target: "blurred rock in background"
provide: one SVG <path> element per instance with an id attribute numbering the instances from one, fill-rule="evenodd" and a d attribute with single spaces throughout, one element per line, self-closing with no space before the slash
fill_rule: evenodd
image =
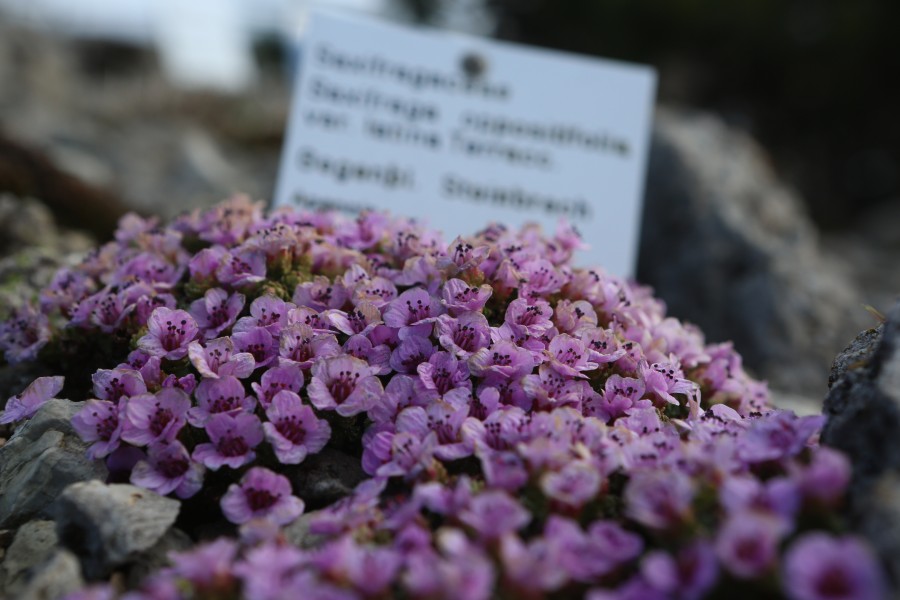
<path id="1" fill-rule="evenodd" d="M 274 185 L 282 130 L 287 115 L 288 87 L 280 71 L 268 73 L 251 93 L 244 96 L 217 96 L 209 94 L 180 92 L 166 82 L 151 51 L 118 43 L 76 41 L 18 29 L 0 23 L 0 130 L 10 139 L 48 156 L 59 168 L 81 179 L 85 184 L 108 190 L 134 210 L 169 217 L 185 210 L 214 203 L 239 189 L 259 198 L 268 198 Z"/>
<path id="2" fill-rule="evenodd" d="M 827 368 L 834 356 L 871 317 L 862 308 L 862 296 L 846 262 L 822 252 L 817 230 L 806 213 L 801 199 L 776 178 L 761 147 L 747 135 L 708 113 L 692 113 L 660 109 L 656 115 L 650 154 L 638 279 L 652 286 L 674 315 L 698 324 L 711 340 L 733 340 L 749 370 L 766 378 L 774 388 L 817 396 L 825 393 Z"/>

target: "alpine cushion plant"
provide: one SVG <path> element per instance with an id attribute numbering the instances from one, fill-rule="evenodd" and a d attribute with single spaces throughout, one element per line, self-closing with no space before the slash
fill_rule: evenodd
<path id="1" fill-rule="evenodd" d="M 765 384 L 750 379 L 729 344 L 706 345 L 699 330 L 668 317 L 648 290 L 598 270 L 573 267 L 569 260 L 581 241 L 564 225 L 549 239 L 532 227 L 515 232 L 496 225 L 445 246 L 438 234 L 412 221 L 367 212 L 355 218 L 280 209 L 264 216 L 261 206 L 239 196 L 213 209 L 181 217 L 166 227 L 128 215 L 115 238 L 75 267 L 62 271 L 40 295 L 38 306 L 21 310 L 2 326 L 6 360 L 58 360 L 105 335 L 112 340 L 96 373 L 69 374 L 66 384 L 86 405 L 72 420 L 94 459 L 129 465 L 124 475 L 137 485 L 182 499 L 185 514 L 210 519 L 208 507 L 239 527 L 236 539 L 221 539 L 169 557 L 172 565 L 149 577 L 130 597 L 375 598 L 694 598 L 741 592 L 749 597 L 878 598 L 886 591 L 882 569 L 864 542 L 847 534 L 839 513 L 851 471 L 845 456 L 816 444 L 823 417 L 803 417 L 770 408 Z M 368 477 L 350 495 L 324 508 L 297 496 L 296 478 L 313 456 L 327 449 L 355 456 Z M 10 400 L 0 422 L 26 419 L 63 386 L 60 378 L 44 378 Z M 308 508 L 314 548 L 292 547 L 280 529 Z M 122 591 L 106 585 L 80 593 L 114 596 Z"/>

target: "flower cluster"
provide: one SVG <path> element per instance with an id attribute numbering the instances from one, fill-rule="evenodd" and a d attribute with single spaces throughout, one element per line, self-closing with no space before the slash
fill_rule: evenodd
<path id="1" fill-rule="evenodd" d="M 823 420 L 771 409 L 765 385 L 748 377 L 730 344 L 706 345 L 699 330 L 668 317 L 649 291 L 598 270 L 574 268 L 569 259 L 581 243 L 573 229 L 563 226 L 549 239 L 531 227 L 515 233 L 497 225 L 445 246 L 437 234 L 413 222 L 368 212 L 354 219 L 282 210 L 263 216 L 260 206 L 238 197 L 214 209 L 182 217 L 166 228 L 132 216 L 123 220 L 116 238 L 76 267 L 62 271 L 41 295 L 39 307 L 23 309 L 2 327 L 7 360 L 25 360 L 82 336 L 108 335 L 126 341 L 130 352 L 92 374 L 92 395 L 72 422 L 96 459 L 106 459 L 135 484 L 191 502 L 214 499 L 227 519 L 242 528 L 240 541 L 224 539 L 172 557 L 172 566 L 150 578 L 138 594 L 157 599 L 218 592 L 257 598 L 488 598 L 492 597 L 697 598 L 739 586 L 761 597 L 878 598 L 883 592 L 882 572 L 865 544 L 843 533 L 836 515 L 851 474 L 844 456 L 815 442 Z M 292 547 L 278 531 L 305 510 L 283 468 L 298 468 L 328 445 L 355 454 L 368 477 L 350 496 L 307 517 L 318 542 L 313 550 Z M 63 385 L 57 378 L 40 380 L 9 404 L 0 422 L 26 418 Z M 82 595 L 113 595 L 107 586 Z"/>

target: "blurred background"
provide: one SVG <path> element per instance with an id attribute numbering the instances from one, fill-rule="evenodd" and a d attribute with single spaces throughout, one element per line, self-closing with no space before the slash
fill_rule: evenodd
<path id="1" fill-rule="evenodd" d="M 877 324 L 877 311 L 887 312 L 900 289 L 900 122 L 893 113 L 900 104 L 900 43 L 893 29 L 900 23 L 900 3 L 889 0 L 669 0 L 338 0 L 315 2 L 299 0 L 0 0 L 0 297 L 0 302 L 13 303 L 2 289 L 23 281 L 38 284 L 65 256 L 108 238 L 119 216 L 128 210 L 170 217 L 187 209 L 211 205 L 238 190 L 268 200 L 273 190 L 287 113 L 296 46 L 310 6 L 323 6 L 556 49 L 654 65 L 659 75 L 658 103 L 648 175 L 646 209 L 638 280 L 654 287 L 674 315 L 699 324 L 711 341 L 734 340 L 749 369 L 780 391 L 816 400 L 824 393 L 830 360 L 861 329 Z"/>

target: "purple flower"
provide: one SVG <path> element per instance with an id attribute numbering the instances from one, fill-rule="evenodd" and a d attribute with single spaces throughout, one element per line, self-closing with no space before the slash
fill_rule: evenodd
<path id="1" fill-rule="evenodd" d="M 148 324 L 152 312 L 158 308 L 163 308 L 174 309 L 177 303 L 175 298 L 171 294 L 165 293 L 155 293 L 151 295 L 142 295 L 136 301 L 136 307 L 133 313 L 137 326 L 143 326 Z"/>
<path id="2" fill-rule="evenodd" d="M 455 317 L 467 312 L 476 312 L 481 311 L 493 293 L 493 289 L 488 285 L 483 285 L 479 287 L 471 286 L 458 279 L 450 279 L 444 285 L 442 291 L 442 302 L 450 314 Z"/>
<path id="3" fill-rule="evenodd" d="M 586 415 L 595 416 L 604 421 L 609 422 L 625 415 L 627 411 L 637 404 L 644 394 L 645 389 L 643 380 L 612 375 L 605 381 L 604 390 L 597 400 L 586 405 Z"/>
<path id="4" fill-rule="evenodd" d="M 196 282 L 203 283 L 211 283 L 215 280 L 216 272 L 223 260 L 227 254 L 227 250 L 224 247 L 216 245 L 209 248 L 204 248 L 191 258 L 188 264 L 188 267 L 191 278 Z"/>
<path id="5" fill-rule="evenodd" d="M 139 462 L 133 468 L 130 479 L 133 484 L 152 490 L 161 495 L 167 495 L 173 492 L 180 498 L 185 499 L 194 496 L 202 487 L 204 468 L 200 465 L 190 460 L 190 456 L 186 448 L 178 441 L 151 444 L 148 449 L 147 459 Z"/>
<path id="6" fill-rule="evenodd" d="M 144 446 L 159 442 L 172 442 L 186 422 L 186 414 L 191 405 L 189 397 L 185 392 L 177 388 L 164 388 L 155 394 L 142 394 L 128 399 L 125 408 L 122 439 L 137 446 Z"/>
<path id="7" fill-rule="evenodd" d="M 463 533 L 456 529 L 444 528 L 437 534 L 437 540 L 443 556 L 432 553 L 418 553 L 407 557 L 407 567 L 403 579 L 405 586 L 414 597 L 451 597 L 455 600 L 487 600 L 492 597 L 495 575 L 492 562 L 478 545 L 469 541 Z"/>
<path id="8" fill-rule="evenodd" d="M 436 350 L 427 337 L 421 337 L 417 335 L 410 335 L 403 339 L 392 353 L 389 362 L 390 366 L 399 373 L 416 373 L 419 364 L 427 361 Z"/>
<path id="9" fill-rule="evenodd" d="M 50 339 L 49 321 L 46 316 L 30 306 L 26 306 L 14 312 L 11 318 L 5 321 L 0 321 L 0 350 L 4 351 L 6 360 L 13 364 L 34 359 L 40 350 Z"/>
<path id="10" fill-rule="evenodd" d="M 177 360 L 187 355 L 189 343 L 195 339 L 199 332 L 197 324 L 193 317 L 185 311 L 165 308 L 157 308 L 151 315 L 148 322 L 148 334 L 142 337 L 138 342 L 138 347 L 152 356 L 157 356 L 171 360 Z"/>
<path id="11" fill-rule="evenodd" d="M 712 547 L 707 542 L 699 541 L 682 548 L 674 556 L 658 550 L 648 553 L 644 558 L 641 565 L 641 572 L 645 580 L 657 590 L 682 600 L 693 600 L 702 597 L 715 583 L 718 573 L 718 567 Z"/>
<path id="12" fill-rule="evenodd" d="M 655 529 L 666 529 L 679 524 L 689 516 L 694 493 L 694 482 L 686 475 L 678 471 L 655 470 L 634 473 L 625 488 L 624 497 L 627 515 L 639 523 Z"/>
<path id="13" fill-rule="evenodd" d="M 367 362 L 372 369 L 374 375 L 388 375 L 391 371 L 390 363 L 391 353 L 390 347 L 386 344 L 374 345 L 370 339 L 362 334 L 356 334 L 349 337 L 344 345 L 343 350 L 346 354 L 356 357 Z"/>
<path id="14" fill-rule="evenodd" d="M 785 532 L 785 526 L 781 520 L 756 512 L 746 512 L 730 516 L 719 529 L 715 545 L 716 553 L 724 567 L 737 577 L 747 579 L 760 577 L 773 568 L 781 539 Z"/>
<path id="15" fill-rule="evenodd" d="M 330 309 L 340 309 L 348 299 L 348 292 L 341 283 L 333 282 L 324 276 L 316 276 L 312 282 L 305 282 L 298 285 L 293 295 L 293 301 L 299 306 L 306 306 L 319 311 Z"/>
<path id="16" fill-rule="evenodd" d="M 256 368 L 267 366 L 277 357 L 278 353 L 277 342 L 265 327 L 254 327 L 248 330 L 232 334 L 232 339 L 236 349 L 240 352 L 246 352 L 252 355 L 256 363 Z"/>
<path id="17" fill-rule="evenodd" d="M 266 257 L 264 253 L 258 250 L 241 248 L 234 252 L 227 252 L 222 258 L 216 272 L 216 276 L 221 283 L 235 287 L 240 287 L 260 282 L 265 279 L 266 271 Z"/>
<path id="18" fill-rule="evenodd" d="M 401 410 L 409 406 L 426 406 L 439 396 L 435 393 L 422 393 L 417 388 L 414 378 L 410 376 L 399 374 L 395 374 L 386 385 L 383 393 L 368 412 L 368 416 L 376 423 L 382 423 L 393 422 Z"/>
<path id="19" fill-rule="evenodd" d="M 468 413 L 468 405 L 455 405 L 442 400 L 438 400 L 429 404 L 427 408 L 416 406 L 406 408 L 397 415 L 396 426 L 398 432 L 409 432 L 423 439 L 431 432 L 435 433 L 437 445 L 433 453 L 441 460 L 455 460 L 472 454 L 472 443 L 462 439 L 461 432 L 461 426 Z"/>
<path id="20" fill-rule="evenodd" d="M 384 312 L 384 321 L 386 325 L 396 328 L 411 327 L 419 334 L 428 335 L 432 328 L 431 323 L 445 311 L 439 300 L 431 295 L 424 289 L 417 287 L 405 291 L 388 305 Z"/>
<path id="21" fill-rule="evenodd" d="M 117 403 L 120 398 L 126 398 L 147 392 L 147 387 L 141 373 L 133 369 L 120 367 L 111 370 L 101 369 L 96 371 L 91 377 L 93 385 L 93 391 L 97 398 Z"/>
<path id="22" fill-rule="evenodd" d="M 287 478 L 262 467 L 253 467 L 241 479 L 239 484 L 232 484 L 221 500 L 222 510 L 228 520 L 236 524 L 243 524 L 254 518 L 263 518 L 271 520 L 280 525 L 287 525 L 298 517 L 305 510 L 303 501 L 292 495 L 290 483 Z"/>
<path id="23" fill-rule="evenodd" d="M 89 295 L 93 289 L 93 281 L 84 273 L 73 268 L 61 268 L 53 277 L 50 284 L 40 292 L 40 311 L 45 315 L 51 315 L 57 308 L 62 315 L 68 318 L 71 317 L 71 312 L 77 303 Z"/>
<path id="24" fill-rule="evenodd" d="M 456 318 L 443 314 L 436 322 L 436 334 L 441 345 L 444 349 L 463 359 L 467 359 L 476 352 L 489 345 L 490 339 L 490 329 L 486 318 L 481 312 L 466 312 L 461 314 Z"/>
<path id="25" fill-rule="evenodd" d="M 579 508 L 595 497 L 599 490 L 603 479 L 596 466 L 585 460 L 575 460 L 566 465 L 560 471 L 548 471 L 541 479 L 541 489 L 547 497 L 572 507 Z"/>
<path id="26" fill-rule="evenodd" d="M 821 415 L 799 417 L 788 411 L 777 410 L 750 421 L 749 427 L 740 439 L 740 457 L 750 463 L 782 459 L 799 453 L 807 444 L 811 436 L 818 432 L 824 422 L 825 417 Z"/>
<path id="27" fill-rule="evenodd" d="M 363 282 L 356 288 L 353 299 L 355 303 L 368 302 L 377 307 L 382 308 L 394 300 L 397 296 L 397 288 L 391 281 L 383 277 L 373 277 L 372 279 Z"/>
<path id="28" fill-rule="evenodd" d="M 89 319 L 91 323 L 95 325 L 104 333 L 111 333 L 119 329 L 125 319 L 137 306 L 133 303 L 128 303 L 126 299 L 126 291 L 116 292 L 107 288 L 97 294 L 93 300 L 93 307 Z"/>
<path id="29" fill-rule="evenodd" d="M 498 379 L 509 379 L 516 378 L 531 372 L 535 365 L 535 359 L 529 351 L 519 347 L 508 341 L 501 341 L 488 348 L 483 348 L 471 356 L 468 362 L 473 375 L 484 377 L 492 377 Z"/>
<path id="30" fill-rule="evenodd" d="M 282 545 L 274 543 L 264 543 L 246 551 L 243 559 L 234 566 L 234 571 L 242 580 L 244 586 L 243 595 L 254 600 L 275 600 L 289 596 L 293 584 L 297 584 L 297 575 L 305 560 L 304 555 L 296 548 L 290 545 Z M 267 520 L 259 521 L 251 520 L 245 526 L 275 526 L 272 522 Z M 307 585 L 302 588 L 304 595 L 310 594 L 312 585 Z"/>
<path id="31" fill-rule="evenodd" d="M 611 523 L 600 522 L 593 524 L 601 526 L 598 531 L 593 530 L 586 534 L 575 521 L 551 514 L 544 529 L 544 537 L 547 541 L 550 552 L 557 562 L 559 567 L 574 581 L 589 582 L 610 573 L 639 554 L 642 547 L 640 537 L 625 531 Z"/>
<path id="32" fill-rule="evenodd" d="M 194 427 L 203 427 L 213 415 L 225 413 L 251 412 L 255 406 L 255 400 L 247 395 L 243 384 L 233 376 L 224 376 L 218 379 L 204 379 L 198 386 L 195 394 L 198 404 L 187 411 L 187 419 Z"/>
<path id="33" fill-rule="evenodd" d="M 814 450 L 809 464 L 804 467 L 795 467 L 792 471 L 795 477 L 799 482 L 800 489 L 804 496 L 832 507 L 839 502 L 846 490 L 851 478 L 851 466 L 847 456 L 836 450 L 822 445 Z"/>
<path id="34" fill-rule="evenodd" d="M 625 355 L 625 350 L 621 348 L 614 332 L 608 329 L 604 329 L 599 327 L 593 327 L 582 330 L 579 337 L 585 344 L 589 352 L 589 360 L 601 364 L 614 362 Z"/>
<path id="35" fill-rule="evenodd" d="M 256 363 L 252 355 L 247 352 L 234 352 L 234 344 L 229 336 L 208 341 L 204 347 L 198 341 L 191 342 L 188 347 L 188 355 L 191 363 L 204 378 L 217 379 L 221 377 L 232 376 L 241 379 L 249 377 L 255 369 Z"/>
<path id="36" fill-rule="evenodd" d="M 531 516 L 527 510 L 505 492 L 498 490 L 492 490 L 483 492 L 474 497 L 468 507 L 460 512 L 459 519 L 474 530 L 475 535 L 482 540 L 493 540 L 498 539 L 505 534 L 513 532 L 527 525 L 531 520 Z"/>
<path id="37" fill-rule="evenodd" d="M 142 252 L 128 261 L 118 269 L 111 281 L 116 286 L 128 281 L 135 280 L 148 283 L 158 289 L 170 289 L 180 278 L 183 272 L 183 267 L 173 264 L 161 256 L 147 252 Z"/>
<path id="38" fill-rule="evenodd" d="M 520 489 L 528 482 L 529 474 L 524 461 L 517 453 L 510 451 L 498 451 L 482 446 L 476 453 L 479 457 L 486 482 L 491 487 L 514 493 Z"/>
<path id="39" fill-rule="evenodd" d="M 263 408 L 268 408 L 274 396 L 281 391 L 286 390 L 298 394 L 302 388 L 304 381 L 303 372 L 296 363 L 287 363 L 281 366 L 269 369 L 263 373 L 260 383 L 250 383 Z"/>
<path id="40" fill-rule="evenodd" d="M 364 362 L 351 356 L 338 356 L 324 359 L 314 364 L 312 372 L 313 376 L 308 387 L 309 399 L 318 410 L 335 410 L 340 416 L 349 417 L 368 410 L 383 393 L 381 382 L 371 374 L 370 367 Z"/>
<path id="41" fill-rule="evenodd" d="M 364 438 L 362 464 L 364 471 L 370 475 L 381 477 L 403 476 L 409 478 L 413 478 L 431 465 L 437 440 L 433 432 L 426 435 L 424 439 L 415 434 L 407 432 L 394 433 L 388 430 L 383 430 Z"/>
<path id="42" fill-rule="evenodd" d="M 346 312 L 339 310 L 333 310 L 326 312 L 326 317 L 333 326 L 340 331 L 348 335 L 361 334 L 366 334 L 378 325 L 382 323 L 381 313 L 376 306 L 369 302 L 360 302 L 352 309 Z"/>
<path id="43" fill-rule="evenodd" d="M 60 376 L 53 377 L 40 377 L 36 379 L 22 392 L 9 398 L 4 411 L 0 417 L 0 424 L 5 424 L 32 417 L 48 400 L 54 397 L 62 390 L 64 383 L 64 377 Z"/>
<path id="44" fill-rule="evenodd" d="M 589 353 L 582 341 L 567 334 L 562 334 L 553 338 L 546 351 L 553 369 L 563 376 L 568 377 L 588 377 L 582 373 L 596 369 L 600 365 L 589 360 Z"/>
<path id="45" fill-rule="evenodd" d="M 720 496 L 721 504 L 730 513 L 737 513 L 748 510 L 754 510 L 781 517 L 787 525 L 791 523 L 801 503 L 801 495 L 796 482 L 786 477 L 774 477 L 764 482 L 752 477 L 734 477 L 727 479 L 721 487 Z"/>
<path id="46" fill-rule="evenodd" d="M 329 579 L 347 582 L 366 597 L 378 597 L 386 591 L 402 565 L 402 559 L 398 552 L 390 548 L 366 547 L 356 542 L 349 536 L 343 536 L 337 540 L 324 546 L 312 559 L 313 565 Z"/>
<path id="47" fill-rule="evenodd" d="M 86 442 L 94 442 L 88 449 L 88 455 L 92 460 L 107 456 L 119 446 L 122 427 L 120 416 L 122 409 L 119 405 L 109 401 L 91 399 L 86 402 L 84 407 L 72 417 L 71 424 L 81 439 Z"/>
<path id="48" fill-rule="evenodd" d="M 341 349 L 334 335 L 315 332 L 308 324 L 294 324 L 284 329 L 281 333 L 279 347 L 279 362 L 290 361 L 296 363 L 303 369 L 309 369 L 315 359 L 336 356 L 340 353 Z"/>
<path id="49" fill-rule="evenodd" d="M 521 285 L 521 292 L 523 296 L 528 297 L 540 295 L 548 295 L 557 292 L 565 284 L 566 280 L 548 260 L 541 258 L 526 261 L 526 263 L 520 268 L 520 273 L 525 282 Z"/>
<path id="50" fill-rule="evenodd" d="M 456 271 L 464 271 L 471 268 L 476 268 L 487 258 L 490 253 L 491 247 L 485 244 L 475 245 L 466 241 L 460 237 L 456 237 L 449 245 L 447 249 L 448 258 L 441 262 L 442 267 L 453 265 Z"/>
<path id="51" fill-rule="evenodd" d="M 669 363 L 656 363 L 649 365 L 646 361 L 642 361 L 639 366 L 639 371 L 641 378 L 644 382 L 647 394 L 660 398 L 663 402 L 676 405 L 681 404 L 672 394 L 681 394 L 692 398 L 699 394 L 699 387 L 693 382 L 684 378 L 683 373 L 677 364 Z M 699 404 L 695 403 L 699 409 Z"/>
<path id="52" fill-rule="evenodd" d="M 238 548 L 237 544 L 234 540 L 223 537 L 211 542 L 200 545 L 184 552 L 170 552 L 169 557 L 173 574 L 186 580 L 199 591 L 213 592 L 217 590 L 228 590 L 234 578 L 232 567 Z"/>
<path id="53" fill-rule="evenodd" d="M 553 327 L 551 319 L 553 311 L 548 302 L 542 299 L 528 300 L 520 298 L 510 302 L 505 315 L 505 323 L 512 329 L 515 334 L 524 334 L 539 337 Z"/>
<path id="54" fill-rule="evenodd" d="M 325 446 L 331 435 L 331 428 L 327 421 L 316 418 L 311 408 L 303 404 L 298 395 L 291 391 L 279 391 L 272 400 L 266 411 L 268 422 L 262 423 L 266 438 L 271 444 L 279 461 L 285 464 L 300 464 L 308 454 L 315 454 Z"/>
<path id="55" fill-rule="evenodd" d="M 233 415 L 226 413 L 220 413 L 212 416 L 206 424 L 206 431 L 210 438 L 210 443 L 199 444 L 193 451 L 192 458 L 213 470 L 217 470 L 224 465 L 236 469 L 253 461 L 256 455 L 253 449 L 263 440 L 264 434 L 262 425 L 256 416 L 246 413 L 240 413 Z"/>
<path id="56" fill-rule="evenodd" d="M 567 333 L 578 336 L 584 331 L 596 328 L 598 321 L 597 314 L 589 302 L 582 300 L 573 301 L 566 299 L 561 299 L 557 303 L 554 309 L 554 320 L 558 329 L 562 333 Z"/>
<path id="57" fill-rule="evenodd" d="M 568 581 L 568 576 L 553 548 L 544 537 L 536 537 L 526 546 L 517 535 L 507 534 L 500 539 L 500 554 L 507 585 L 525 594 L 538 590 L 549 592 L 556 591 Z"/>
<path id="58" fill-rule="evenodd" d="M 251 330 L 256 327 L 263 327 L 276 338 L 287 323 L 289 311 L 296 306 L 273 296 L 268 295 L 257 297 L 250 305 L 250 316 L 241 318 L 233 328 L 234 333 Z"/>
<path id="59" fill-rule="evenodd" d="M 526 375 L 522 380 L 522 386 L 526 393 L 533 398 L 535 407 L 541 410 L 551 410 L 559 407 L 570 406 L 577 409 L 581 408 L 581 402 L 586 390 L 582 381 L 573 380 L 561 374 L 549 365 L 545 364 L 540 367 L 537 375 Z M 587 387 L 588 393 L 592 391 Z"/>
<path id="60" fill-rule="evenodd" d="M 203 340 L 209 340 L 217 337 L 226 329 L 234 324 L 237 317 L 243 308 L 246 299 L 242 294 L 234 293 L 230 295 L 225 291 L 219 288 L 206 290 L 204 297 L 191 303 L 189 312 L 195 318 L 198 325 L 203 331 Z"/>
<path id="61" fill-rule="evenodd" d="M 469 379 L 469 370 L 466 363 L 461 362 L 447 352 L 436 352 L 429 357 L 428 362 L 421 362 L 417 367 L 420 382 L 425 389 L 434 390 L 443 395 L 456 388 L 472 388 Z"/>
<path id="62" fill-rule="evenodd" d="M 859 541 L 851 537 L 836 538 L 823 533 L 813 532 L 798 538 L 787 551 L 784 564 L 784 587 L 789 596 L 797 600 L 874 600 L 886 597 L 885 578 L 875 557 L 869 549 Z"/>

